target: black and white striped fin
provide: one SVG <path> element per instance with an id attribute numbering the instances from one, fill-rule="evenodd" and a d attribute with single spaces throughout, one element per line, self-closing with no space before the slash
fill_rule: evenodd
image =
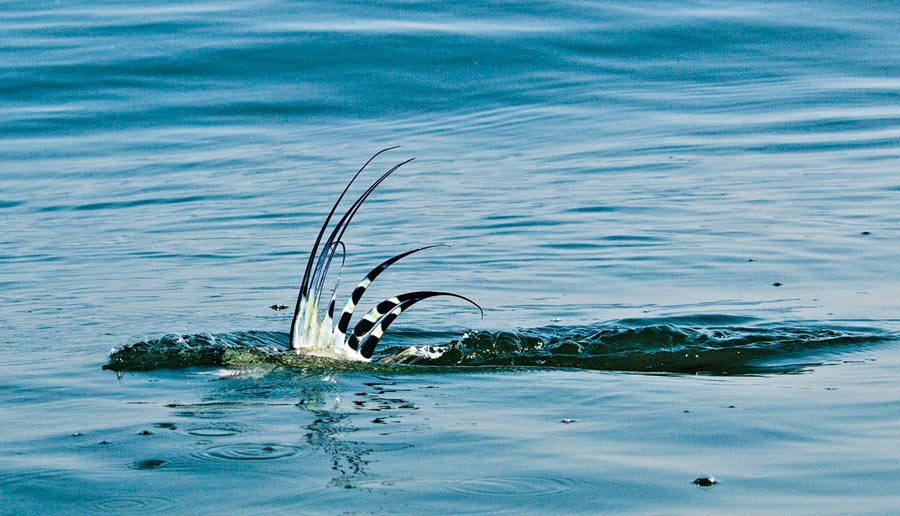
<path id="1" fill-rule="evenodd" d="M 319 232 L 312 248 L 310 254 L 301 284 L 300 291 L 301 295 L 308 293 L 310 276 L 312 272 L 313 264 L 318 253 L 318 249 L 325 232 L 340 203 L 353 183 L 357 178 L 374 159 L 384 152 L 398 148 L 400 146 L 394 146 L 379 151 L 372 156 L 355 174 L 348 183 L 332 207 L 323 224 Z"/>
<path id="2" fill-rule="evenodd" d="M 342 272 L 346 257 L 346 248 L 344 242 L 338 241 L 331 244 L 326 263 L 325 270 L 329 268 L 334 257 L 339 246 L 341 249 L 341 270 Z M 326 276 L 324 273 L 319 276 L 317 283 L 313 286 L 313 291 L 321 295 L 324 285 Z M 335 293 L 341 279 L 338 279 L 335 286 Z"/>
<path id="3" fill-rule="evenodd" d="M 375 326 L 370 332 L 368 336 L 363 340 L 361 348 L 358 351 L 360 355 L 367 359 L 371 359 L 376 347 L 387 328 L 400 314 L 407 307 L 414 303 L 414 301 L 406 301 L 408 302 L 402 303 L 386 314 Z"/>
<path id="4" fill-rule="evenodd" d="M 403 311 L 419 301 L 436 296 L 449 296 L 461 299 L 477 307 L 483 316 L 483 311 L 482 307 L 467 297 L 448 292 L 430 291 L 418 291 L 403 294 L 384 300 L 373 308 L 357 323 L 347 343 L 349 347 L 360 352 L 363 357 L 370 358 L 376 346 L 387 326 L 395 320 Z M 375 336 L 375 340 L 370 344 L 368 340 Z M 361 341 L 364 347 L 358 347 Z"/>
<path id="5" fill-rule="evenodd" d="M 339 241 L 340 242 L 336 242 L 335 246 L 340 245 L 342 249 L 342 255 L 341 264 L 335 284 L 333 288 L 331 299 L 326 313 L 329 320 L 333 319 L 336 302 L 338 287 L 339 289 L 341 277 L 345 263 L 346 257 L 346 249 L 344 243 Z"/>
<path id="6" fill-rule="evenodd" d="M 400 260 L 414 253 L 435 247 L 443 246 L 443 244 L 437 244 L 419 248 L 399 254 L 385 261 L 370 271 L 356 287 L 347 302 L 344 308 L 336 328 L 337 332 L 341 334 L 346 334 L 353 314 L 357 306 L 366 290 L 375 279 L 385 270 L 390 266 Z"/>
<path id="7" fill-rule="evenodd" d="M 313 272 L 313 265 L 316 261 L 320 243 L 325 232 L 340 203 L 353 183 L 357 178 L 373 160 L 381 154 L 390 150 L 399 148 L 396 146 L 383 149 L 372 156 L 356 173 L 348 183 L 332 207 L 321 228 L 311 249 L 309 257 L 299 291 L 298 296 L 290 329 L 290 340 L 293 347 L 295 336 L 295 329 L 297 326 L 297 319 L 300 315 L 301 307 L 303 304 L 303 300 L 309 298 L 309 291 L 311 276 Z"/>
<path id="8" fill-rule="evenodd" d="M 369 196 L 385 179 L 402 166 L 415 159 L 411 158 L 392 167 L 384 173 L 374 182 L 366 190 L 351 206 L 334 227 L 324 245 L 322 254 L 319 256 L 317 264 L 313 270 L 312 277 L 319 278 L 318 282 L 311 281 L 312 286 L 315 287 L 324 282 L 324 278 L 327 274 L 333 254 L 334 250 L 332 246 L 334 242 L 340 241 L 350 222 L 362 204 Z M 311 298 L 317 296 L 312 292 L 307 293 Z"/>

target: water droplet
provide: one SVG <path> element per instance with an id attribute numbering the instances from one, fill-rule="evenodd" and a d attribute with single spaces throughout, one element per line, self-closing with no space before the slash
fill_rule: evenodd
<path id="1" fill-rule="evenodd" d="M 695 479 L 692 483 L 700 487 L 710 487 L 719 482 L 712 476 L 706 476 L 704 477 L 700 477 Z"/>

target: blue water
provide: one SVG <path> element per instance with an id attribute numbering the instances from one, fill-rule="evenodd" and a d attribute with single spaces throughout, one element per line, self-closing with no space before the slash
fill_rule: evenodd
<path id="1" fill-rule="evenodd" d="M 900 506 L 900 295 L 900 12 L 890 2 L 392 3 L 224 2 L 5 2 L 0 5 L 0 510 L 3 514 L 206 513 L 307 514 L 702 513 L 891 514 Z M 377 364 L 352 367 L 285 355 L 290 313 L 269 306 L 294 302 L 310 246 L 324 217 L 350 177 L 374 152 L 401 144 L 375 161 L 365 180 L 412 156 L 361 208 L 347 234 L 342 296 L 375 264 L 423 244 L 447 244 L 396 263 L 365 295 L 369 303 L 409 290 L 450 290 L 478 301 L 486 316 L 448 297 L 424 301 L 394 322 L 377 351 Z M 409 346 L 442 353 L 438 359 L 391 360 Z M 710 475 L 719 483 L 700 489 L 692 480 Z"/>

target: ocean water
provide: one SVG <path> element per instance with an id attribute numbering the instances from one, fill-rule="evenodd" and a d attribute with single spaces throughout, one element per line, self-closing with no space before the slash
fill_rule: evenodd
<path id="1" fill-rule="evenodd" d="M 896 514 L 900 503 L 900 13 L 891 2 L 417 2 L 349 3 L 220 0 L 216 2 L 1 2 L 0 12 L 0 514 L 619 514 Z M 412 157 L 362 205 L 347 233 L 340 299 L 377 263 L 415 247 L 444 243 L 395 263 L 367 291 L 362 308 L 409 290 L 446 290 L 471 298 L 484 308 L 484 317 L 457 298 L 431 298 L 403 313 L 386 333 L 371 364 L 339 364 L 286 353 L 292 307 L 315 235 L 344 186 L 370 155 L 396 145 L 373 162 L 349 194 L 356 197 L 385 170 Z"/>

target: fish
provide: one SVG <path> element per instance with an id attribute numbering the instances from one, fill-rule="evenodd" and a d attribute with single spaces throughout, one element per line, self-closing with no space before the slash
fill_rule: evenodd
<path id="1" fill-rule="evenodd" d="M 343 237 L 350 222 L 373 191 L 398 169 L 411 162 L 411 158 L 394 165 L 372 182 L 358 198 L 337 218 L 341 204 L 353 184 L 374 160 L 384 153 L 400 147 L 396 146 L 383 149 L 372 155 L 352 177 L 330 210 L 313 243 L 300 286 L 290 328 L 290 349 L 297 353 L 343 361 L 370 362 L 377 346 L 385 332 L 401 313 L 422 300 L 440 296 L 457 298 L 477 308 L 483 320 L 484 310 L 479 304 L 467 297 L 451 292 L 427 290 L 408 292 L 385 299 L 373 307 L 349 330 L 353 315 L 365 292 L 375 279 L 393 264 L 415 253 L 438 247 L 447 247 L 440 244 L 420 247 L 395 255 L 376 266 L 358 283 L 337 318 L 335 312 L 340 277 L 339 273 L 327 305 L 320 315 L 320 307 L 327 274 L 336 257 L 340 254 L 340 268 L 342 273 L 347 254 Z"/>

